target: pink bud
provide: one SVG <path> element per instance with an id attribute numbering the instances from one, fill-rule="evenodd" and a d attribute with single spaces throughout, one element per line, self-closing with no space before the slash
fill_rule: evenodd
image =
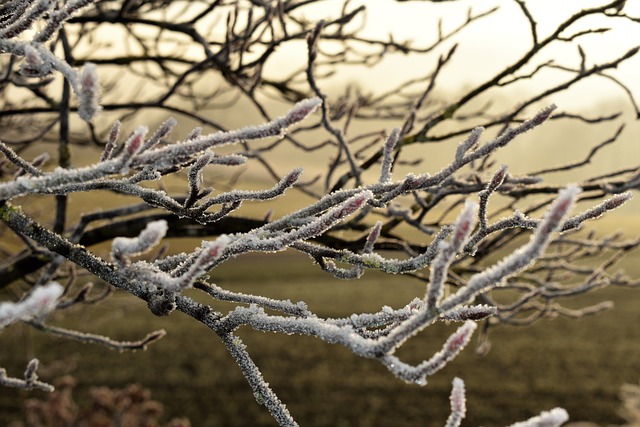
<path id="1" fill-rule="evenodd" d="M 626 202 L 632 198 L 632 194 L 628 192 L 616 195 L 605 201 L 605 205 L 607 210 L 610 210 L 615 209 L 621 206 L 626 203 Z"/>
<path id="2" fill-rule="evenodd" d="M 464 244 L 475 224 L 475 218 L 476 204 L 467 200 L 461 213 L 458 217 L 454 225 L 454 232 L 451 241 L 452 246 L 456 252 Z"/>
<path id="3" fill-rule="evenodd" d="M 495 191 L 503 182 L 506 176 L 507 172 L 508 169 L 506 165 L 502 165 L 499 170 L 495 173 L 489 185 L 488 184 L 488 189 L 491 191 Z"/>
<path id="4" fill-rule="evenodd" d="M 547 107 L 542 110 L 531 119 L 528 121 L 532 126 L 536 126 L 546 121 L 557 108 L 556 104 L 551 104 L 551 105 Z"/>
<path id="5" fill-rule="evenodd" d="M 446 351 L 448 353 L 457 354 L 467 345 L 470 340 L 471 336 L 475 330 L 477 326 L 473 321 L 467 321 L 464 325 L 459 328 L 450 336 L 445 345 Z"/>
<path id="6" fill-rule="evenodd" d="M 80 106 L 79 104 L 78 112 L 81 118 L 86 121 L 90 122 L 93 118 L 101 109 L 99 104 L 100 92 L 100 88 L 96 65 L 91 63 L 86 63 L 83 68 L 80 78 L 80 86 L 78 95 Z"/>
<path id="7" fill-rule="evenodd" d="M 560 228 L 561 222 L 573 205 L 574 201 L 581 190 L 578 186 L 572 185 L 560 191 L 556 199 L 552 204 L 538 228 L 537 235 L 545 237 L 550 233 Z"/>
<path id="8" fill-rule="evenodd" d="M 464 415 L 466 411 L 465 385 L 463 380 L 456 377 L 452 383 L 452 391 L 450 397 L 452 412 L 459 414 Z"/>
<path id="9" fill-rule="evenodd" d="M 283 182 L 284 186 L 289 187 L 290 187 L 296 183 L 299 179 L 303 172 L 303 168 L 297 168 L 289 173 L 284 179 Z"/>
<path id="10" fill-rule="evenodd" d="M 290 123 L 296 123 L 301 121 L 316 110 L 322 103 L 321 99 L 317 97 L 307 99 L 299 102 L 289 111 L 285 117 L 285 120 Z"/>
<path id="11" fill-rule="evenodd" d="M 129 139 L 126 143 L 126 149 L 127 157 L 130 157 L 137 153 L 140 149 L 142 147 L 147 130 L 145 126 L 140 126 L 135 130 Z"/>
<path id="12" fill-rule="evenodd" d="M 136 135 L 134 135 L 134 136 L 130 142 L 127 147 L 127 152 L 131 155 L 135 154 L 139 149 L 142 144 L 142 139 L 143 141 L 142 135 L 138 134 Z"/>
<path id="13" fill-rule="evenodd" d="M 203 242 L 203 250 L 197 262 L 197 264 L 201 266 L 205 266 L 218 259 L 222 254 L 224 250 L 230 241 L 230 238 L 226 235 L 220 235 L 215 241 L 211 242 Z"/>
<path id="14" fill-rule="evenodd" d="M 117 119 L 113 124 L 110 130 L 109 137 L 109 142 L 113 144 L 115 144 L 117 141 L 118 136 L 120 132 L 121 126 L 121 122 Z"/>
<path id="15" fill-rule="evenodd" d="M 375 243 L 379 237 L 381 232 L 382 222 L 378 221 L 371 230 L 367 238 L 367 240 L 365 244 L 365 251 L 372 251 Z"/>
<path id="16" fill-rule="evenodd" d="M 372 194 L 370 191 L 365 191 L 350 198 L 342 205 L 340 209 L 336 209 L 334 212 L 334 218 L 342 218 L 347 216 L 358 210 L 371 198 Z"/>

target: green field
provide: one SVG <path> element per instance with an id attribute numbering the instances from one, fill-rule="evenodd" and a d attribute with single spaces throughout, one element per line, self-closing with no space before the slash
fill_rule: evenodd
<path id="1" fill-rule="evenodd" d="M 610 298 L 617 303 L 614 311 L 577 321 L 557 319 L 526 328 L 500 327 L 492 331 L 492 349 L 487 356 L 476 355 L 471 347 L 423 387 L 401 383 L 377 362 L 358 358 L 342 347 L 329 345 L 312 338 L 261 333 L 242 329 L 241 335 L 265 377 L 302 426 L 442 426 L 448 414 L 448 396 L 452 377 L 461 376 L 467 383 L 468 415 L 464 425 L 500 426 L 532 416 L 542 410 L 561 405 L 569 411 L 572 420 L 588 420 L 602 424 L 622 423 L 615 413 L 620 404 L 616 394 L 623 383 L 636 383 L 640 377 L 640 295 L 633 289 L 609 289 L 582 299 L 581 304 Z M 79 330 L 103 333 L 120 340 L 137 340 L 153 329 L 165 328 L 169 335 L 145 352 L 121 354 L 98 347 L 55 339 L 18 324 L 0 334 L 0 364 L 14 376 L 20 376 L 28 359 L 36 354 L 43 364 L 42 379 L 50 380 L 68 373 L 75 376 L 80 384 L 73 394 L 81 402 L 90 386 L 101 385 L 119 387 L 135 381 L 152 390 L 153 398 L 165 404 L 165 415 L 189 417 L 194 426 L 266 426 L 274 424 L 266 410 L 258 405 L 239 371 L 216 336 L 191 319 L 178 313 L 162 319 L 152 316 L 141 302 L 125 295 L 117 295 L 99 306 L 82 308 L 52 322 Z M 216 271 L 216 283 L 230 289 L 307 301 L 312 309 L 322 316 L 343 316 L 359 310 L 377 310 L 384 304 L 399 307 L 424 292 L 421 283 L 406 278 L 368 273 L 363 281 L 347 282 L 333 280 L 300 257 L 286 254 L 278 256 L 252 256 L 234 260 Z M 438 324 L 413 339 L 401 350 L 401 358 L 417 361 L 434 353 L 455 325 Z M 43 394 L 20 392 L 0 388 L 0 424 L 21 418 L 23 400 Z M 227 310 L 222 304 L 211 301 L 215 309 Z M 202 302 L 207 299 L 192 291 Z"/>

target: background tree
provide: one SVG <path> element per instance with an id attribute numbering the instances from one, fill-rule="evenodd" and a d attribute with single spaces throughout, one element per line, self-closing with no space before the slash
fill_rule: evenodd
<path id="1" fill-rule="evenodd" d="M 399 378 L 421 384 L 463 348 L 480 319 L 485 333 L 497 323 L 528 324 L 540 318 L 561 315 L 577 317 L 602 311 L 608 303 L 576 310 L 561 306 L 562 299 L 610 285 L 631 286 L 638 282 L 611 270 L 619 257 L 638 246 L 638 239 L 573 234 L 583 223 L 625 203 L 640 184 L 638 165 L 581 178 L 575 187 L 545 179 L 551 174 L 578 171 L 623 134 L 624 112 L 594 116 L 554 108 L 553 97 L 600 76 L 628 97 L 627 111 L 640 115 L 631 89 L 609 71 L 636 57 L 638 47 L 593 64 L 580 41 L 609 29 L 584 25 L 596 17 L 612 23 L 638 24 L 616 0 L 577 10 L 550 31 L 540 32 L 538 19 L 525 2 L 515 1 L 529 25 L 532 43 L 514 61 L 481 83 L 445 97 L 437 90 L 456 54 L 458 35 L 497 9 L 471 10 L 457 28 L 439 29 L 432 44 L 423 45 L 370 36 L 364 31 L 366 8 L 347 2 L 327 14 L 318 1 L 226 2 L 45 1 L 4 3 L 0 47 L 3 54 L 1 150 L 5 156 L 0 191 L 4 263 L 0 267 L 1 287 L 17 287 L 21 281 L 35 288 L 22 302 L 1 306 L 0 326 L 20 320 L 46 332 L 120 348 L 142 348 L 163 335 L 161 330 L 136 343 L 120 343 L 101 336 L 76 333 L 46 324 L 42 316 L 55 309 L 94 300 L 78 275 L 90 274 L 145 301 L 152 312 L 163 317 L 176 309 L 207 325 L 221 339 L 239 365 L 257 397 L 281 425 L 295 423 L 263 378 L 234 331 L 244 324 L 258 330 L 306 334 L 344 346 L 363 357 L 377 359 Z M 305 304 L 231 292 L 201 279 L 226 260 L 246 253 L 282 251 L 289 248 L 308 255 L 326 272 L 343 279 L 357 279 L 369 268 L 423 279 L 426 291 L 404 307 L 334 319 L 317 317 Z M 614 126 L 614 133 L 577 161 L 519 175 L 495 164 L 495 153 L 521 135 L 546 121 L 569 121 L 581 126 Z M 434 58 L 427 75 L 401 82 L 390 90 L 371 92 L 354 84 L 338 95 L 327 96 L 334 75 L 379 66 L 402 55 Z M 394 351 L 410 337 L 437 320 L 466 321 L 433 357 L 411 367 L 397 358 Z M 533 94 L 496 106 L 480 104 L 528 80 L 545 80 L 549 69 L 563 72 Z M 150 261 L 130 259 L 149 252 L 166 237 L 201 237 L 203 244 L 182 254 L 156 254 Z M 458 143 L 443 168 L 422 167 L 414 147 L 450 141 Z M 69 197 L 100 190 L 128 196 L 111 209 L 86 212 Z M 290 188 L 300 209 L 285 213 L 238 209 L 244 203 L 281 197 Z M 264 125 L 234 130 L 212 118 L 234 107 Z M 180 292 L 191 287 L 238 306 L 225 315 Z M 308 154 L 328 156 L 327 168 L 312 176 L 289 166 Z M 7 385 L 50 388 L 34 376 L 37 363 L 31 362 L 24 380 L 4 378 Z M 555 45 L 574 46 L 578 61 L 547 60 L 546 55 Z M 464 414 L 462 383 L 454 382 L 451 425 Z M 253 179 L 266 177 L 275 183 L 271 189 L 242 190 L 242 174 Z M 100 158 L 72 155 L 74 146 L 97 146 Z M 298 48 L 297 62 L 281 65 L 278 51 Z M 176 124 L 200 126 L 184 136 L 170 136 Z M 513 290 L 509 301 L 496 300 L 492 291 L 497 287 Z M 217 191 L 202 184 L 210 181 L 211 170 L 241 170 L 215 174 Z M 134 125 L 151 120 L 161 122 L 152 133 Z M 52 217 L 36 212 L 53 200 L 56 208 Z M 110 241 L 112 253 L 101 255 L 92 247 Z M 574 202 L 591 201 L 579 214 L 569 213 Z M 496 264 L 496 257 L 517 246 L 521 247 Z M 488 201 L 500 199 L 502 207 L 490 210 Z M 186 180 L 186 189 L 173 191 L 179 179 Z M 159 111 L 177 117 L 157 120 Z M 397 252 L 389 258 L 379 255 L 380 251 Z M 47 167 L 51 156 L 60 168 Z M 477 205 L 466 201 L 477 194 Z"/>

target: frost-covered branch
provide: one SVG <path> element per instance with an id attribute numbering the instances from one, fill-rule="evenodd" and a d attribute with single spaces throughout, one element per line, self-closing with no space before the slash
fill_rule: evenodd
<path id="1" fill-rule="evenodd" d="M 27 322 L 33 327 L 41 331 L 51 335 L 83 343 L 97 344 L 110 349 L 122 352 L 127 351 L 146 350 L 149 345 L 163 338 L 166 334 L 165 330 L 160 330 L 152 332 L 140 340 L 134 341 L 117 341 L 105 336 L 83 332 L 80 332 L 63 328 L 51 326 L 40 322 Z"/>
<path id="2" fill-rule="evenodd" d="M 265 138 L 271 136 L 282 136 L 290 126 L 302 120 L 314 111 L 321 102 L 317 99 L 310 99 L 297 104 L 286 115 L 262 126 L 250 127 L 230 132 L 221 132 L 161 148 L 144 151 L 146 127 L 138 127 L 125 143 L 123 149 L 118 156 L 102 161 L 91 166 L 75 169 L 60 169 L 34 177 L 24 176 L 10 182 L 0 184 L 0 200 L 8 200 L 28 194 L 66 194 L 70 192 L 89 191 L 97 185 L 118 190 L 119 180 L 111 183 L 102 181 L 109 176 L 127 174 L 131 168 L 142 170 L 146 167 L 159 172 L 194 160 L 208 149 L 240 141 Z M 290 186 L 300 172 L 296 171 L 285 180 L 285 184 Z M 162 194 L 151 196 L 151 199 L 159 199 L 158 204 L 164 204 Z M 145 180 L 154 179 L 159 175 L 152 174 Z M 127 191 L 126 183 L 121 183 L 126 187 L 121 190 Z M 213 203 L 222 203 L 217 198 Z"/>
<path id="3" fill-rule="evenodd" d="M 55 389 L 52 385 L 38 380 L 38 376 L 36 372 L 39 365 L 39 360 L 34 357 L 28 364 L 24 374 L 24 379 L 8 377 L 5 369 L 0 367 L 0 386 L 30 390 L 39 390 L 47 392 L 51 392 Z"/>
<path id="4" fill-rule="evenodd" d="M 523 1 L 517 2 L 530 27 L 533 43 L 520 57 L 482 82 L 454 93 L 441 95 L 440 83 L 460 49 L 445 44 L 469 25 L 496 11 L 469 12 L 464 23 L 446 32 L 440 28 L 435 43 L 426 45 L 362 36 L 356 24 L 364 20 L 364 7 L 345 3 L 336 16 L 311 21 L 299 14 L 317 2 L 212 2 L 181 9 L 170 2 L 11 0 L 0 5 L 0 129 L 0 255 L 0 289 L 22 280 L 35 286 L 21 301 L 0 303 L 0 330 L 19 320 L 49 334 L 120 350 L 144 348 L 164 335 L 163 329 L 133 343 L 70 330 L 43 321 L 52 311 L 100 301 L 115 289 L 137 296 L 156 317 L 179 312 L 206 326 L 233 356 L 257 399 L 280 425 L 297 425 L 292 414 L 272 390 L 235 331 L 242 329 L 311 336 L 380 363 L 401 380 L 422 386 L 465 348 L 482 319 L 486 328 L 497 323 L 528 324 L 542 317 L 592 315 L 610 307 L 606 301 L 582 309 L 564 308 L 560 301 L 607 286 L 637 286 L 639 281 L 612 270 L 620 258 L 640 246 L 640 239 L 579 233 L 586 223 L 625 205 L 640 186 L 638 166 L 620 168 L 567 185 L 546 182 L 547 172 L 578 171 L 624 135 L 622 124 L 610 139 L 595 146 L 585 159 L 518 176 L 493 162 L 502 149 L 550 120 L 596 125 L 621 120 L 621 113 L 593 115 L 558 110 L 551 98 L 594 76 L 605 77 L 624 93 L 635 113 L 639 113 L 633 92 L 621 81 L 605 73 L 637 55 L 636 47 L 599 62 L 590 61 L 580 45 L 579 65 L 540 60 L 538 53 L 549 45 L 574 43 L 599 29 L 574 30 L 593 17 L 640 22 L 624 13 L 616 2 L 579 10 L 544 36 L 537 29 L 538 19 Z M 290 250 L 305 254 L 332 278 L 358 280 L 372 270 L 418 278 L 425 287 L 399 306 L 325 317 L 302 301 L 234 291 L 216 282 L 217 268 L 235 257 Z M 334 73 L 351 66 L 372 67 L 396 55 L 437 55 L 429 73 L 376 94 L 356 85 L 335 97 L 322 89 Z M 567 73 L 559 81 L 543 82 L 544 89 L 507 107 L 474 104 L 488 94 L 540 76 L 550 67 Z M 461 322 L 436 352 L 407 363 L 398 350 L 436 322 Z M 267 72 L 278 52 L 306 38 L 306 63 L 287 71 Z M 145 48 L 125 54 L 94 42 L 107 24 L 125 27 L 124 42 Z M 464 382 L 454 379 L 448 427 L 459 426 L 466 413 Z M 10 378 L 0 369 L 0 385 L 48 390 L 50 386 L 37 380 L 35 358 L 22 379 Z M 88 213 L 72 193 L 118 195 L 110 209 Z M 455 142 L 444 165 L 434 168 L 417 155 L 429 160 L 429 143 Z M 241 122 L 259 124 L 231 130 L 214 112 L 242 105 Z M 560 425 L 568 417 L 556 408 L 515 426 Z M 95 163 L 72 158 L 75 144 L 100 147 Z M 87 298 L 92 285 L 77 278 L 87 274 L 107 284 L 102 296 Z M 324 170 L 279 163 L 306 157 L 328 162 Z M 26 150 L 45 140 L 58 142 L 57 156 Z M 132 123 L 131 114 L 151 109 L 176 117 L 140 117 L 148 124 Z M 175 254 L 167 241 L 184 236 L 198 239 L 184 241 L 185 252 Z M 38 216 L 29 207 L 33 201 L 56 204 Z M 226 29 L 210 28 L 218 13 L 227 16 Z M 493 294 L 510 288 L 513 300 L 497 302 Z M 256 212 L 255 205 L 276 200 L 277 209 Z M 176 137 L 188 120 L 198 126 Z M 573 214 L 575 202 L 593 206 Z M 99 244 L 110 244 L 111 253 L 103 256 Z M 259 188 L 243 186 L 257 176 Z M 333 150 L 334 158 L 319 159 Z M 283 102 L 277 108 L 266 99 Z M 46 163 L 57 158 L 58 167 Z"/>

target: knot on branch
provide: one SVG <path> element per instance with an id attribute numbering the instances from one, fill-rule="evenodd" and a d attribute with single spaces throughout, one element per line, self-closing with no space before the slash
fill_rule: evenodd
<path id="1" fill-rule="evenodd" d="M 159 289 L 151 293 L 149 297 L 147 305 L 151 312 L 155 315 L 160 317 L 167 316 L 176 309 L 176 294 L 173 292 L 167 291 L 163 289 Z"/>

